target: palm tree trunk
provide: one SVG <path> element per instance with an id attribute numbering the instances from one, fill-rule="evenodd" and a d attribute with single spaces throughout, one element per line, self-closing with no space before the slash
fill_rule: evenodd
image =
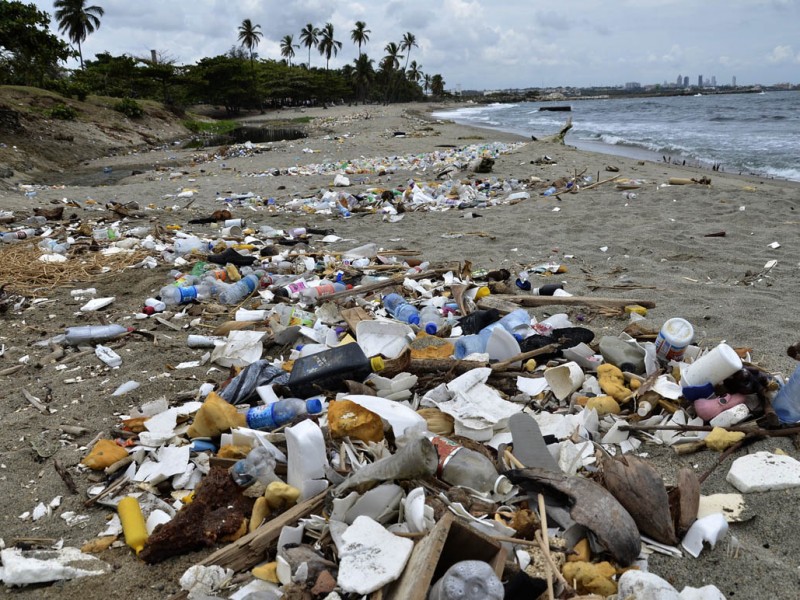
<path id="1" fill-rule="evenodd" d="M 79 52 L 80 64 L 81 70 L 84 70 L 84 64 L 82 54 L 81 42 L 78 39 L 78 46 Z"/>

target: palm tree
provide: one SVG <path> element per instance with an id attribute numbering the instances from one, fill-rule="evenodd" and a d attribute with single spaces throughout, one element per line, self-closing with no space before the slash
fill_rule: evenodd
<path id="1" fill-rule="evenodd" d="M 425 94 L 427 94 L 432 85 L 432 76 L 429 74 L 425 74 L 423 78 L 423 87 Z"/>
<path id="2" fill-rule="evenodd" d="M 238 38 L 242 46 L 248 50 L 251 64 L 254 69 L 254 49 L 258 46 L 263 35 L 258 24 L 254 25 L 249 18 L 243 21 L 238 30 L 239 33 Z"/>
<path id="3" fill-rule="evenodd" d="M 403 37 L 400 46 L 400 50 L 407 50 L 406 61 L 406 70 L 408 67 L 408 63 L 410 56 L 412 47 L 418 47 L 415 35 L 410 32 L 406 32 Z"/>
<path id="4" fill-rule="evenodd" d="M 436 74 L 432 77 L 431 84 L 431 91 L 434 96 L 441 96 L 444 94 L 444 90 L 445 82 L 440 74 Z"/>
<path id="5" fill-rule="evenodd" d="M 58 22 L 59 32 L 66 33 L 71 42 L 77 44 L 79 54 L 81 70 L 84 69 L 81 43 L 100 26 L 100 19 L 104 14 L 104 9 L 99 6 L 86 6 L 86 0 L 54 0 L 55 17 Z"/>
<path id="6" fill-rule="evenodd" d="M 301 30 L 300 37 L 302 44 L 308 48 L 309 57 L 308 60 L 308 67 L 310 68 L 311 47 L 316 47 L 319 41 L 320 30 L 316 28 L 313 24 L 309 23 Z"/>
<path id="7" fill-rule="evenodd" d="M 295 55 L 295 48 L 299 48 L 300 46 L 293 43 L 293 36 L 286 34 L 282 39 L 280 45 L 281 56 L 288 60 L 288 64 L 291 68 L 291 62 Z"/>
<path id="8" fill-rule="evenodd" d="M 366 54 L 360 54 L 358 58 L 354 60 L 354 67 L 352 73 L 352 80 L 358 92 L 360 100 L 364 103 L 368 94 L 368 90 L 374 79 L 375 73 L 373 65 L 374 60 L 369 58 Z"/>
<path id="9" fill-rule="evenodd" d="M 403 57 L 401 53 L 401 48 L 396 42 L 389 42 L 384 49 L 386 55 L 383 60 L 384 60 L 388 70 L 394 70 L 398 69 L 400 65 L 400 61 Z"/>
<path id="10" fill-rule="evenodd" d="M 422 73 L 421 68 L 416 61 L 412 61 L 409 67 L 406 72 L 408 80 L 413 82 L 418 83 L 422 77 Z"/>
<path id="11" fill-rule="evenodd" d="M 329 61 L 331 57 L 338 55 L 338 51 L 342 48 L 342 42 L 338 41 L 334 39 L 334 27 L 332 23 L 328 22 L 322 29 L 320 32 L 320 38 L 318 48 L 320 54 L 326 56 L 326 70 L 329 70 Z"/>
<path id="12" fill-rule="evenodd" d="M 366 23 L 362 21 L 356 21 L 355 27 L 351 32 L 351 40 L 358 46 L 359 56 L 362 54 L 361 49 L 362 44 L 365 44 L 369 39 L 370 30 L 366 28 Z"/>

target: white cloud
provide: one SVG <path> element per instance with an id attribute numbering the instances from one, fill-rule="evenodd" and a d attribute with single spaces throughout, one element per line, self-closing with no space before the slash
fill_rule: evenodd
<path id="1" fill-rule="evenodd" d="M 795 54 L 791 46 L 787 45 L 775 47 L 767 57 L 767 61 L 773 64 L 777 64 L 796 63 L 800 62 L 800 54 L 795 55 Z"/>

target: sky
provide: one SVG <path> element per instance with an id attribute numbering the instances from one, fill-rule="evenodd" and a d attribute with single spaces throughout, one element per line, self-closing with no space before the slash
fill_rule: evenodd
<path id="1" fill-rule="evenodd" d="M 378 64 L 389 41 L 399 42 L 406 31 L 414 34 L 419 48 L 412 48 L 410 59 L 416 61 L 425 74 L 441 74 L 448 90 L 573 86 L 614 86 L 636 81 L 644 85 L 676 82 L 678 75 L 688 76 L 693 85 L 699 76 L 729 85 L 735 76 L 738 85 L 800 83 L 800 39 L 796 25 L 800 22 L 800 0 L 534 0 L 192 0 L 87 0 L 87 5 L 99 5 L 105 10 L 100 27 L 82 44 L 85 61 L 100 53 L 149 57 L 151 48 L 179 64 L 192 64 L 203 58 L 223 54 L 238 44 L 238 28 L 246 17 L 260 26 L 263 37 L 256 51 L 260 58 L 280 59 L 280 40 L 289 33 L 299 45 L 299 31 L 309 22 L 320 28 L 328 21 L 334 25 L 335 38 L 344 44 L 329 66 L 335 69 L 353 61 L 359 52 L 349 36 L 357 20 L 365 21 L 371 37 L 363 50 Z M 33 0 L 39 9 L 54 15 L 53 0 Z M 311 65 L 324 68 L 325 58 L 312 48 Z M 297 48 L 294 62 L 308 62 L 307 48 Z"/>

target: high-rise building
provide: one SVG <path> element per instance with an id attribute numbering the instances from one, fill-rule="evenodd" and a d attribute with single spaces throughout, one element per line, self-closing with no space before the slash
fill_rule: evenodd
<path id="1" fill-rule="evenodd" d="M 689 76 L 684 76 L 683 83 L 683 87 L 688 88 L 689 86 Z"/>
<path id="2" fill-rule="evenodd" d="M 698 87 L 703 87 L 703 77 L 702 75 L 698 75 Z"/>
<path id="3" fill-rule="evenodd" d="M 716 76 L 712 76 L 711 79 L 711 85 L 712 87 L 716 87 L 717 83 L 716 80 Z"/>
<path id="4" fill-rule="evenodd" d="M 737 87 L 737 79 L 735 75 L 732 78 L 732 85 L 734 88 Z"/>
<path id="5" fill-rule="evenodd" d="M 683 79 L 681 75 L 679 74 L 677 77 L 677 82 L 676 82 L 678 87 L 680 87 L 682 84 Z"/>

